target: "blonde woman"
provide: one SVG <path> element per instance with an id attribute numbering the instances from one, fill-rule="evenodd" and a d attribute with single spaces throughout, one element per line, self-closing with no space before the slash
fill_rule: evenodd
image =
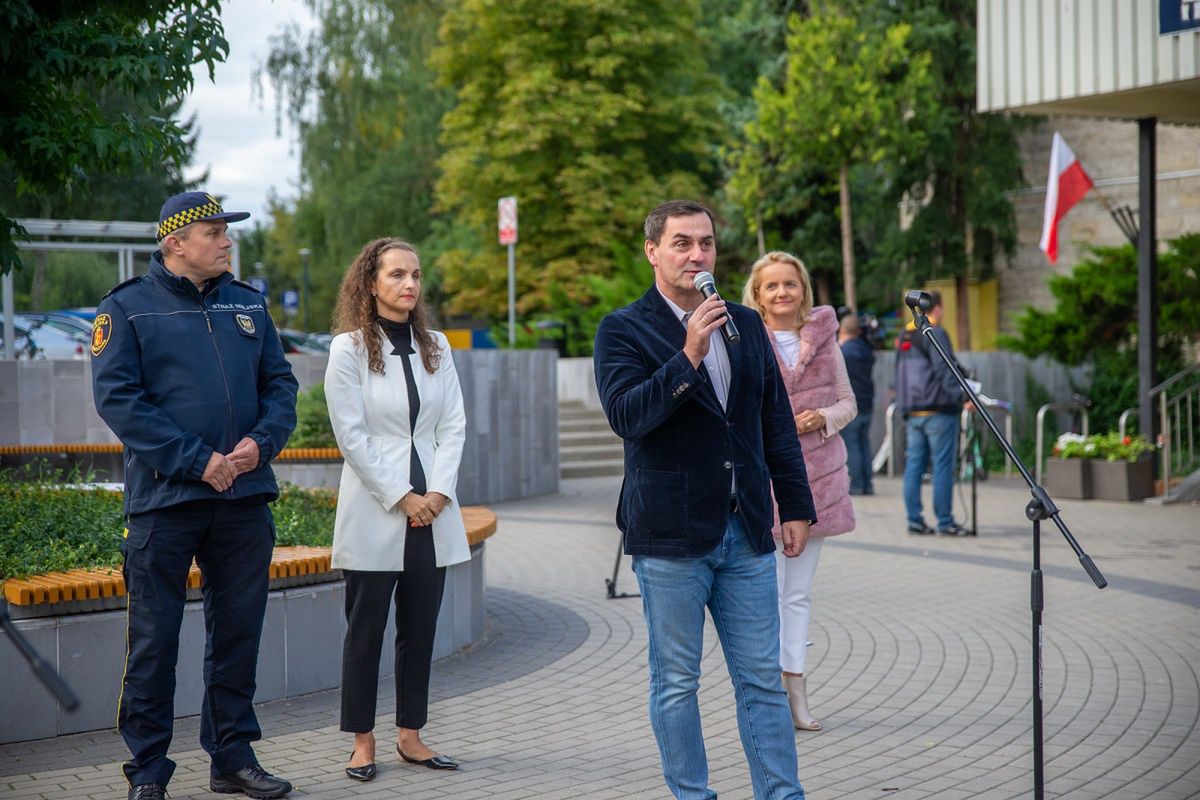
<path id="1" fill-rule="evenodd" d="M 380 651 L 391 604 L 396 608 L 395 657 L 397 752 L 405 761 L 436 769 L 456 769 L 459 763 L 430 749 L 421 739 L 420 730 L 426 723 L 432 650 L 447 566 L 470 559 L 465 527 L 455 499 L 457 475 L 465 439 L 465 416 L 460 388 L 446 336 L 429 329 L 427 312 L 421 301 L 421 269 L 416 249 L 400 239 L 373 240 L 362 249 L 342 280 L 335 313 L 335 329 L 325 381 L 327 403 L 337 443 L 345 459 L 336 512 L 332 565 L 345 573 L 347 630 L 343 650 L 341 730 L 354 733 L 354 750 L 345 772 L 353 780 L 368 781 L 376 776 L 374 727 Z"/>
<path id="2" fill-rule="evenodd" d="M 790 254 L 774 250 L 755 262 L 743 293 L 743 304 L 757 310 L 767 327 L 791 405 L 803 451 L 818 520 L 812 527 L 809 542 L 798 558 L 784 558 L 777 550 L 780 628 L 780 661 L 795 728 L 814 732 L 822 728 L 807 706 L 806 659 L 811 602 L 811 589 L 824 537 L 851 531 L 856 523 L 850 498 L 846 448 L 838 432 L 857 415 L 857 405 L 837 340 L 838 324 L 834 310 L 827 305 L 814 308 L 811 282 L 804 262 Z"/>

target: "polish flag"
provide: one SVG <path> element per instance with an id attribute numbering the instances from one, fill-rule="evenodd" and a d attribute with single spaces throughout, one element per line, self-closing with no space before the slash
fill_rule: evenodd
<path id="1" fill-rule="evenodd" d="M 1058 222 L 1086 193 L 1094 184 L 1083 169 L 1081 164 L 1059 133 L 1055 132 L 1053 138 L 1048 181 L 1045 203 L 1043 231 L 1039 246 L 1046 254 L 1051 263 L 1056 262 L 1058 253 Z"/>

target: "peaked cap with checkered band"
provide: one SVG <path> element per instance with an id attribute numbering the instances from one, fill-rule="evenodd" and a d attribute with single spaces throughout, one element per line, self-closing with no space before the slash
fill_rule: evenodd
<path id="1" fill-rule="evenodd" d="M 168 198 L 161 208 L 156 237 L 160 241 L 173 232 L 194 222 L 212 220 L 222 220 L 233 222 L 244 220 L 250 217 L 250 212 L 225 212 L 213 196 L 204 192 L 195 191 L 178 194 Z"/>

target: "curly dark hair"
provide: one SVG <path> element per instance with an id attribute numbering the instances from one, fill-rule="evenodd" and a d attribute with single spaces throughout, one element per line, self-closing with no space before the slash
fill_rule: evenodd
<path id="1" fill-rule="evenodd" d="M 389 250 L 401 250 L 411 253 L 419 261 L 419 255 L 414 246 L 404 240 L 389 237 L 376 239 L 365 245 L 346 271 L 340 286 L 333 318 L 333 333 L 351 332 L 357 343 L 366 347 L 369 370 L 381 375 L 385 373 L 382 345 L 383 336 L 377 323 L 376 301 L 373 292 L 382 255 Z M 441 354 L 430 328 L 431 315 L 422 297 L 418 297 L 418 302 L 409 315 L 413 338 L 425 369 L 431 374 L 436 371 L 440 363 Z"/>

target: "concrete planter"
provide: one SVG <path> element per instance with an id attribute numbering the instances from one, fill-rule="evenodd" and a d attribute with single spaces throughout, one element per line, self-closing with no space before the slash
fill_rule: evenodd
<path id="1" fill-rule="evenodd" d="M 1098 499 L 1121 501 L 1136 501 L 1152 496 L 1154 487 L 1153 472 L 1153 454 L 1144 454 L 1136 462 L 1122 461 L 1090 460 L 1093 496 Z"/>
<path id="2" fill-rule="evenodd" d="M 1064 459 L 1052 457 L 1047 460 L 1044 486 L 1053 497 L 1068 499 L 1088 499 L 1093 497 L 1091 459 Z"/>
<path id="3" fill-rule="evenodd" d="M 66 713 L 41 686 L 5 633 L 0 633 L 0 674 L 8 676 L 9 684 L 0 695 L 0 743 L 31 740 L 113 727 L 125 657 L 126 611 L 102 610 L 16 620 L 15 624 L 33 646 L 60 673 L 81 699 L 78 711 Z M 257 670 L 256 702 L 288 698 L 341 685 L 341 643 L 345 631 L 344 582 L 336 571 L 329 582 L 285 588 L 269 592 Z M 471 560 L 448 568 L 434 646 L 434 659 L 443 658 L 471 644 L 484 633 L 484 543 L 473 544 Z M 202 668 L 205 645 L 202 602 L 195 599 L 187 603 L 181 628 L 174 713 L 180 717 L 199 713 L 203 690 Z M 394 651 L 389 640 L 382 649 L 381 676 L 394 673 Z M 387 631 L 394 631 L 394 621 L 389 620 Z"/>

